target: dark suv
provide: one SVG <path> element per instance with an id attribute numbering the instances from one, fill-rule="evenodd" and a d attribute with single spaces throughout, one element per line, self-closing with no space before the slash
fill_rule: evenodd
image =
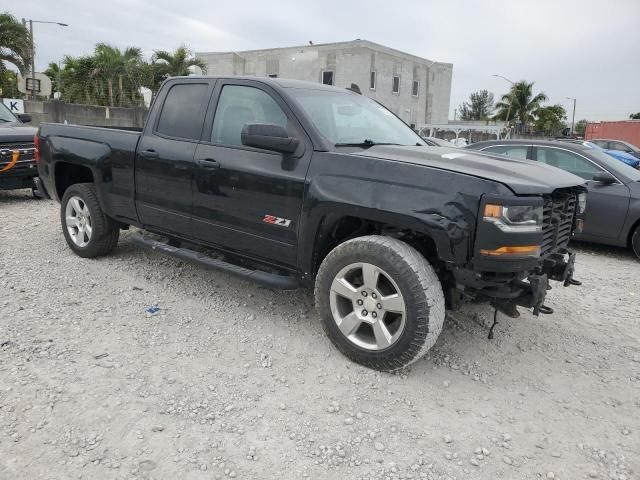
<path id="1" fill-rule="evenodd" d="M 517 158 L 533 160 L 553 166 L 580 176 L 586 180 L 588 191 L 585 224 L 582 232 L 576 235 L 577 239 L 599 243 L 633 248 L 635 254 L 640 258 L 640 172 L 599 150 L 579 143 L 552 141 L 514 140 L 500 140 L 474 143 L 466 148 L 493 154 L 500 154 Z"/>
<path id="2" fill-rule="evenodd" d="M 35 128 L 24 125 L 23 121 L 30 121 L 30 116 L 21 114 L 22 121 L 12 113 L 4 104 L 0 102 L 0 190 L 30 188 L 35 191 L 34 178 L 38 175 L 34 157 L 35 150 L 34 143 Z"/>

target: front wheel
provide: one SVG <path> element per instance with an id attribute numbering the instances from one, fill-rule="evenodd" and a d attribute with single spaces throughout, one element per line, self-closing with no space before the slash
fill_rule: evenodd
<path id="1" fill-rule="evenodd" d="M 343 243 L 330 252 L 324 260 L 317 275 L 315 287 L 316 307 L 321 318 L 324 330 L 337 348 L 351 360 L 376 370 L 391 371 L 406 367 L 420 358 L 432 347 L 441 332 L 445 316 L 445 302 L 440 282 L 433 268 L 424 257 L 411 246 L 394 238 L 379 236 L 367 236 L 353 239 Z"/>
<path id="2" fill-rule="evenodd" d="M 631 246 L 632 250 L 639 260 L 640 258 L 640 224 L 638 224 L 635 228 L 631 238 Z"/>
<path id="3" fill-rule="evenodd" d="M 65 192 L 61 202 L 61 220 L 63 232 L 68 245 L 79 257 L 91 258 L 105 255 L 111 252 L 117 244 L 119 236 L 119 229 L 110 218 L 106 216 L 102 210 L 98 201 L 94 185 L 88 183 L 71 185 Z"/>

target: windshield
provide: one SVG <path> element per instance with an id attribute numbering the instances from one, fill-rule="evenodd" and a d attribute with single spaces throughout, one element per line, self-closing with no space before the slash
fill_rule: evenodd
<path id="1" fill-rule="evenodd" d="M 367 97 L 346 92 L 291 88 L 289 92 L 325 138 L 334 145 L 349 144 L 357 144 L 372 145 L 376 144 L 425 145 L 425 143 L 414 131 L 387 109 Z"/>
<path id="2" fill-rule="evenodd" d="M 640 181 L 640 171 L 630 166 L 619 160 L 612 157 L 608 154 L 600 150 L 593 150 L 588 154 L 598 159 L 601 163 L 609 172 L 622 179 L 634 181 Z"/>
<path id="3" fill-rule="evenodd" d="M 11 123 L 18 122 L 16 118 L 3 103 L 0 102 L 0 123 Z"/>

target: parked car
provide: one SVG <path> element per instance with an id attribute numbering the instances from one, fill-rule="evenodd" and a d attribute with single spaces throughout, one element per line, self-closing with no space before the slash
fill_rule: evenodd
<path id="1" fill-rule="evenodd" d="M 41 125 L 37 138 L 40 159 L 38 167 L 44 189 L 61 204 L 62 229 L 68 246 L 81 258 L 108 254 L 117 244 L 120 229 L 133 225 L 146 231 L 132 237 L 141 244 L 173 256 L 280 288 L 315 287 L 316 304 L 324 329 L 337 348 L 354 361 L 375 369 L 394 370 L 414 362 L 430 349 L 442 329 L 446 307 L 457 309 L 465 299 L 488 303 L 514 317 L 519 306 L 550 314 L 544 303 L 549 279 L 572 285 L 575 255 L 566 247 L 583 212 L 584 189 L 581 178 L 544 165 L 473 154 L 455 149 L 428 148 L 419 136 L 383 106 L 352 91 L 306 82 L 254 77 L 242 78 L 178 77 L 167 80 L 160 89 L 141 133 L 102 128 L 52 124 Z"/>
<path id="2" fill-rule="evenodd" d="M 427 145 L 432 146 L 448 147 L 450 148 L 455 146 L 450 142 L 446 140 L 437 138 L 435 137 L 422 137 L 422 138 Z"/>
<path id="3" fill-rule="evenodd" d="M 585 223 L 583 231 L 576 235 L 577 239 L 598 243 L 628 247 L 640 258 L 640 171 L 622 163 L 599 150 L 580 143 L 549 141 L 518 140 L 508 141 L 501 140 L 475 143 L 467 148 L 494 154 L 498 154 L 545 163 L 572 173 L 587 180 L 588 196 Z"/>
<path id="4" fill-rule="evenodd" d="M 563 139 L 557 139 L 562 141 L 576 143 L 581 144 L 588 147 L 600 150 L 612 157 L 634 168 L 639 169 L 640 167 L 640 159 L 639 159 L 628 153 L 622 151 L 616 150 L 608 150 L 592 142 L 583 140 Z"/>
<path id="5" fill-rule="evenodd" d="M 4 104 L 0 101 L 0 190 L 28 188 L 35 190 L 34 177 L 38 176 L 34 156 L 34 135 L 38 129 L 26 125 L 22 122 L 30 122 L 30 117 L 26 115 L 21 115 L 22 120 L 11 112 Z"/>
<path id="6" fill-rule="evenodd" d="M 640 148 L 630 143 L 618 140 L 606 139 L 594 139 L 589 141 L 607 150 L 623 152 L 630 154 L 639 159 L 640 159 Z"/>

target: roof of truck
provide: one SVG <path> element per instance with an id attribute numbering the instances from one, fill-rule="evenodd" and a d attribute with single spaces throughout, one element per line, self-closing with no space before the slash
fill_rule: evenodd
<path id="1" fill-rule="evenodd" d="M 284 88 L 298 88 L 344 92 L 348 88 L 322 84 L 315 82 L 291 79 L 283 78 L 277 78 L 257 76 L 249 76 L 219 75 L 214 76 L 206 75 L 190 75 L 192 76 L 172 77 L 168 80 L 201 78 L 212 79 L 227 79 L 240 80 L 255 81 Z"/>

